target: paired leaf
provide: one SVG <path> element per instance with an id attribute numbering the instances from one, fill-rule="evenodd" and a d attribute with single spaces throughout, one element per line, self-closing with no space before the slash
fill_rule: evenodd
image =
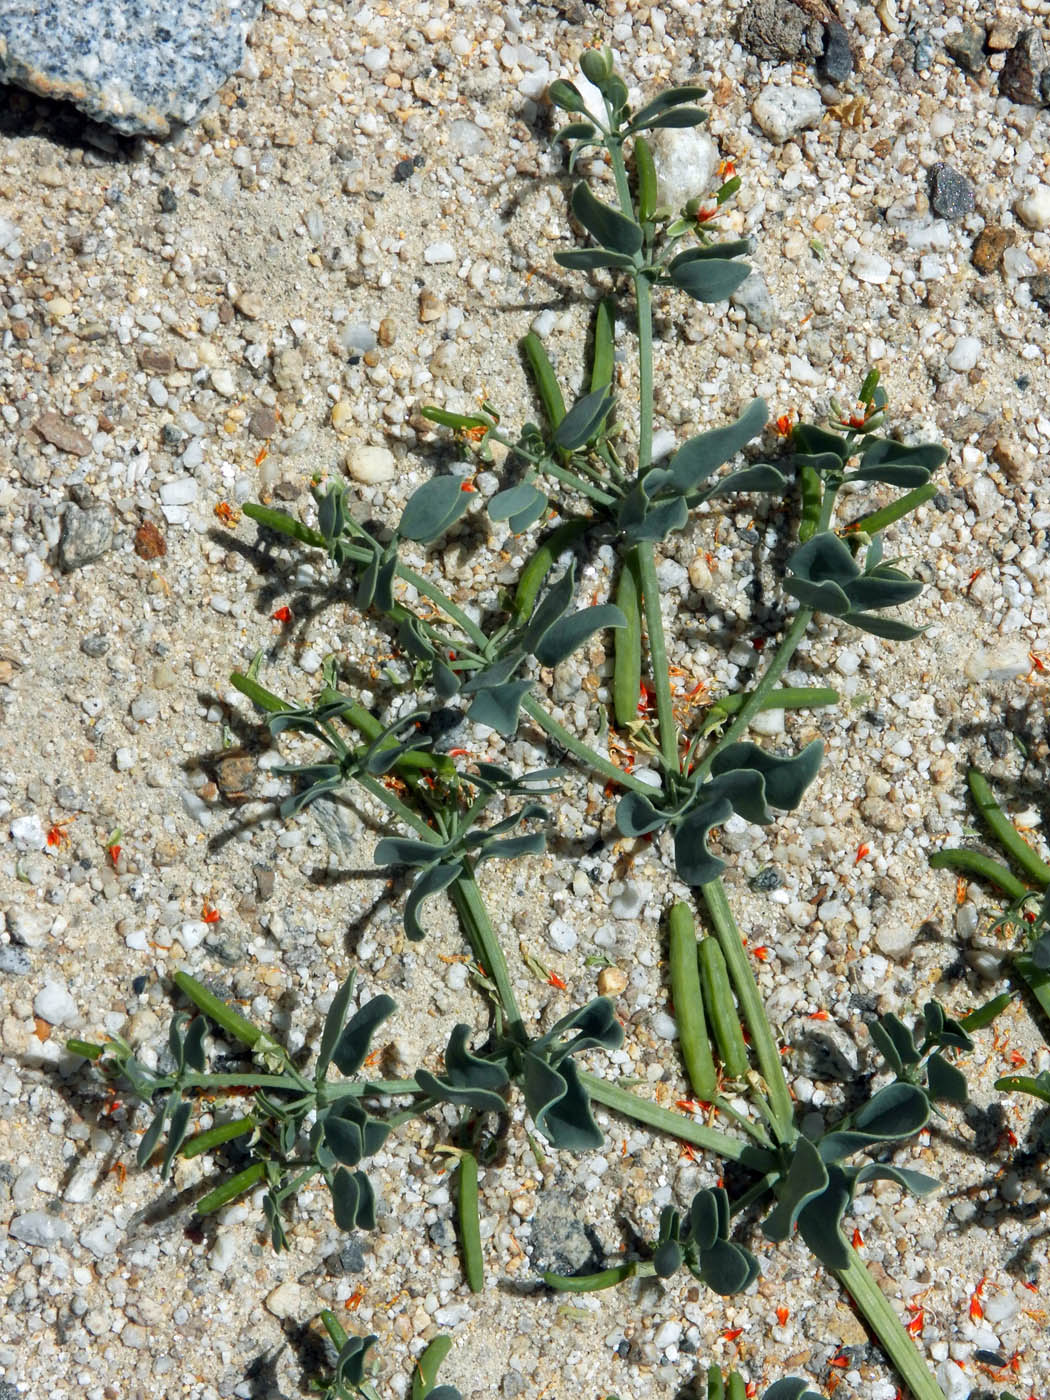
<path id="1" fill-rule="evenodd" d="M 671 484 L 681 492 L 693 490 L 763 430 L 768 419 L 768 407 L 763 399 L 759 398 L 752 401 L 737 420 L 727 426 L 709 431 L 689 439 L 673 456 L 669 465 Z"/>
<path id="2" fill-rule="evenodd" d="M 643 243 L 643 231 L 635 222 L 596 198 L 586 183 L 582 182 L 575 186 L 570 200 L 573 213 L 579 222 L 596 240 L 605 249 L 627 256 L 633 261 L 633 256 L 639 252 Z"/>
<path id="3" fill-rule="evenodd" d="M 428 542 L 437 538 L 465 513 L 470 503 L 470 493 L 464 490 L 462 480 L 457 477 L 446 476 L 434 478 L 424 483 L 415 491 L 406 504 L 398 528 L 400 538 L 421 542 Z"/>
<path id="4" fill-rule="evenodd" d="M 717 258 L 710 258 L 669 268 L 668 275 L 670 281 L 693 299 L 703 303 L 709 303 L 727 300 L 749 275 L 752 269 L 748 264 Z"/>
<path id="5" fill-rule="evenodd" d="M 415 1079 L 424 1093 L 435 1099 L 468 1106 L 479 1112 L 504 1113 L 507 1107 L 503 1094 L 510 1081 L 506 1070 L 501 1063 L 473 1054 L 468 1045 L 470 1029 L 466 1024 L 457 1024 L 452 1031 L 445 1054 L 445 1076 L 439 1077 L 424 1069 L 417 1069 Z"/>

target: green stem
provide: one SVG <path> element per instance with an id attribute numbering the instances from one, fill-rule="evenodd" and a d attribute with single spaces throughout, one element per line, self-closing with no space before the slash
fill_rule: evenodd
<path id="1" fill-rule="evenodd" d="M 653 359 L 651 285 L 646 275 L 636 274 L 634 278 L 638 326 L 639 412 L 638 476 L 643 476 L 651 464 L 653 432 Z"/>
<path id="2" fill-rule="evenodd" d="M 1050 867 L 1027 844 L 999 806 L 987 781 L 978 770 L 972 768 L 967 776 L 973 800 L 986 824 L 999 843 L 1004 853 L 1044 890 L 1050 885 Z"/>
<path id="3" fill-rule="evenodd" d="M 526 1037 L 520 1012 L 511 983 L 509 971 L 501 948 L 476 882 L 471 862 L 464 858 L 464 873 L 456 878 L 449 887 L 452 899 L 475 957 L 494 984 L 507 1021 L 507 1031 L 511 1038 L 524 1045 Z"/>
<path id="4" fill-rule="evenodd" d="M 601 1272 L 588 1275 L 565 1276 L 550 1272 L 544 1272 L 542 1276 L 545 1284 L 558 1292 L 580 1293 L 598 1291 L 613 1287 L 633 1277 L 655 1277 L 655 1266 L 649 1261 L 633 1261 L 609 1267 Z"/>
<path id="5" fill-rule="evenodd" d="M 889 1301 L 883 1294 L 852 1246 L 846 1243 L 850 1261 L 845 1268 L 834 1270 L 835 1275 L 854 1301 L 910 1392 L 913 1400 L 946 1400 L 944 1395 Z"/>
<path id="6" fill-rule="evenodd" d="M 748 696 L 730 727 L 696 768 L 701 782 L 708 776 L 714 756 L 745 732 L 752 719 L 763 707 L 763 702 L 783 674 L 803 637 L 814 612 L 808 608 L 800 608 L 777 650 L 755 688 Z M 829 527 L 834 507 L 836 490 L 824 487 L 815 533 L 825 530 Z"/>
<path id="7" fill-rule="evenodd" d="M 575 736 L 528 694 L 522 701 L 521 709 L 562 747 L 595 773 L 628 789 L 650 797 L 655 789 L 631 774 L 618 767 Z"/>
<path id="8" fill-rule="evenodd" d="M 712 762 L 717 753 L 735 741 L 745 732 L 754 716 L 762 709 L 765 698 L 773 689 L 786 669 L 806 630 L 813 615 L 813 609 L 800 608 L 770 663 L 755 688 L 749 694 L 726 731 L 695 769 L 701 783 L 708 776 Z"/>
<path id="9" fill-rule="evenodd" d="M 484 651 L 487 646 L 488 640 L 482 629 L 435 584 L 409 567 L 399 564 L 396 570 L 397 576 L 417 590 L 456 623 L 475 645 Z"/>
<path id="10" fill-rule="evenodd" d="M 659 586 L 656 575 L 653 544 L 649 541 L 641 541 L 636 548 L 644 613 L 646 624 L 649 660 L 656 700 L 660 753 L 667 772 L 679 773 L 678 732 L 673 713 L 673 706 L 660 601 Z"/>
<path id="11" fill-rule="evenodd" d="M 680 1114 L 664 1108 L 586 1071 L 580 1071 L 579 1078 L 590 1098 L 619 1113 L 724 1159 L 739 1162 L 758 1171 L 767 1171 L 774 1165 L 770 1154 L 757 1148 L 751 1143 L 696 1123 Z"/>
<path id="12" fill-rule="evenodd" d="M 425 841 L 436 846 L 444 845 L 439 835 L 405 804 L 387 789 L 380 781 L 365 773 L 356 773 L 353 779 L 390 811 L 409 826 Z"/>
<path id="13" fill-rule="evenodd" d="M 772 1035 L 755 979 L 721 881 L 717 879 L 700 887 L 718 943 L 721 948 L 740 1008 L 751 1037 L 751 1048 L 765 1083 L 775 1126 L 781 1140 L 788 1140 L 792 1129 L 793 1109 L 779 1051 Z"/>
<path id="14" fill-rule="evenodd" d="M 542 473 L 552 476 L 571 489 L 575 490 L 597 504 L 607 506 L 615 502 L 616 497 L 601 489 L 576 473 L 553 462 L 550 458 L 532 453 L 516 442 L 493 433 L 491 437 L 527 460 Z"/>

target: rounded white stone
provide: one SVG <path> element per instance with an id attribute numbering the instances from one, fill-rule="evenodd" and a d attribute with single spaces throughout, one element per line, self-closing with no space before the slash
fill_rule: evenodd
<path id="1" fill-rule="evenodd" d="M 1050 186 L 1040 183 L 1033 191 L 1017 200 L 1014 205 L 1014 209 L 1025 225 L 1031 229 L 1041 231 L 1050 228 Z"/>
<path id="2" fill-rule="evenodd" d="M 982 347 L 981 342 L 976 336 L 961 336 L 956 341 L 954 346 L 947 359 L 948 366 L 955 372 L 966 372 L 974 368 L 977 364 Z"/>
<path id="3" fill-rule="evenodd" d="M 52 1025 L 59 1025 L 72 1022 L 76 1018 L 77 1010 L 75 1001 L 63 983 L 52 981 L 46 983 L 34 999 L 33 1008 L 36 1016 Z"/>
<path id="4" fill-rule="evenodd" d="M 756 121 L 765 134 L 778 144 L 787 141 L 795 132 L 814 125 L 820 120 L 824 109 L 820 94 L 816 89 L 790 86 L 770 85 L 764 89 L 752 106 L 752 113 Z"/>
<path id="5" fill-rule="evenodd" d="M 359 444 L 349 449 L 346 455 L 345 462 L 347 473 L 353 479 L 363 484 L 377 484 L 394 479 L 397 473 L 397 463 L 393 453 L 386 447 Z"/>

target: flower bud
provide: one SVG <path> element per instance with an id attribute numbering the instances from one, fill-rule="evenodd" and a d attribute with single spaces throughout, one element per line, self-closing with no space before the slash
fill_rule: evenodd
<path id="1" fill-rule="evenodd" d="M 581 69 L 587 79 L 600 89 L 607 83 L 613 72 L 613 63 L 611 51 L 607 48 L 600 49 L 588 49 L 581 55 L 580 62 Z"/>

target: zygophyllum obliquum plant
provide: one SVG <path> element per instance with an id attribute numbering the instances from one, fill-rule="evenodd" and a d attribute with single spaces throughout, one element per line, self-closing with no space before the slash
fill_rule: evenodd
<path id="1" fill-rule="evenodd" d="M 758 1215 L 767 1240 L 800 1238 L 848 1292 L 914 1400 L 944 1400 L 920 1351 L 857 1253 L 843 1222 L 856 1191 L 883 1178 L 923 1195 L 937 1183 L 893 1162 L 893 1152 L 967 1091 L 957 1063 L 976 1021 L 957 1021 L 932 1000 L 912 1025 L 888 1015 L 870 1027 L 888 1074 L 863 1101 L 821 1132 L 801 1121 L 725 888 L 715 833 L 733 816 L 764 826 L 802 805 L 823 758 L 821 742 L 784 753 L 746 737 L 759 711 L 834 705 L 834 690 L 780 684 L 803 637 L 825 617 L 893 643 L 920 633 L 897 613 L 922 587 L 882 551 L 885 531 L 931 497 L 944 448 L 885 435 L 889 398 L 873 370 L 848 411 L 833 402 L 826 422 L 788 424 L 771 461 L 737 460 L 765 431 L 771 414 L 761 398 L 654 462 L 653 294 L 668 291 L 705 303 L 723 302 L 748 274 L 747 240 L 721 237 L 718 218 L 740 183 L 734 174 L 703 204 L 660 206 L 650 133 L 703 122 L 699 87 L 670 88 L 635 110 L 608 51 L 588 50 L 580 64 L 591 89 L 557 81 L 549 99 L 571 118 L 556 136 L 577 179 L 568 200 L 583 246 L 554 255 L 561 268 L 606 280 L 581 388 L 562 385 L 535 333 L 520 344 L 540 413 L 514 434 L 488 399 L 471 414 L 427 406 L 423 414 L 489 466 L 501 445 L 503 484 L 484 506 L 492 522 L 507 522 L 527 560 L 496 616 L 454 601 L 415 559 L 481 503 L 463 476 L 435 475 L 414 492 L 391 530 L 359 520 L 343 483 L 315 480 L 316 527 L 263 504 L 245 507 L 260 529 L 323 553 L 342 594 L 386 629 L 396 660 L 381 704 L 346 694 L 338 657 L 325 664 L 322 691 L 309 703 L 286 701 L 260 682 L 260 657 L 232 683 L 262 711 L 271 734 L 317 745 L 308 761 L 287 764 L 286 817 L 351 786 L 389 823 L 375 850 L 376 865 L 407 873 L 406 936 L 423 941 L 427 900 L 450 898 L 491 1012 L 483 1026 L 456 1025 L 442 1062 L 398 1081 L 360 1078 L 372 1032 L 396 1008 L 385 995 L 364 1001 L 349 1018 L 354 979 L 347 978 L 328 1012 L 312 1077 L 267 1035 L 182 973 L 175 982 L 200 1015 L 174 1019 L 169 1072 L 147 1072 L 122 1042 L 75 1046 L 156 1106 L 138 1157 L 172 1172 L 178 1159 L 208 1151 L 229 1173 L 196 1207 L 202 1213 L 262 1184 L 273 1245 L 283 1246 L 290 1201 L 306 1181 L 325 1180 L 341 1227 L 370 1225 L 374 1196 L 363 1165 L 398 1124 L 439 1104 L 458 1118 L 448 1149 L 457 1161 L 459 1231 L 466 1278 L 475 1291 L 485 1284 L 477 1166 L 517 1094 L 550 1149 L 578 1153 L 602 1145 L 595 1104 L 738 1168 L 739 1193 L 703 1188 L 684 1209 L 667 1206 L 648 1254 L 585 1277 L 543 1276 L 552 1289 L 581 1291 L 685 1269 L 717 1295 L 748 1289 L 760 1270 L 743 1223 Z M 696 1111 L 674 1112 L 586 1066 L 624 1038 L 612 1001 L 599 996 L 544 1029 L 526 1019 L 485 899 L 486 861 L 527 859 L 544 851 L 549 816 L 543 800 L 592 779 L 618 794 L 615 824 L 625 840 L 658 836 L 689 896 L 669 908 L 663 939 L 683 1061 Z M 754 681 L 697 716 L 675 703 L 656 557 L 670 535 L 705 523 L 714 502 L 759 493 L 776 498 L 785 539 L 782 631 Z M 544 676 L 598 636 L 612 649 L 611 702 L 592 739 L 555 717 Z M 547 735 L 551 765 L 528 773 L 441 745 L 451 719 L 511 738 L 525 721 Z M 577 562 L 598 544 L 612 546 L 617 570 L 607 599 L 580 598 Z M 614 375 L 617 314 L 634 312 L 635 403 L 625 404 Z M 207 1074 L 204 1019 L 252 1059 L 243 1072 Z M 340 1394 L 363 1393 L 366 1339 L 332 1336 L 341 1354 Z M 194 1100 L 200 1094 L 237 1096 L 237 1113 L 193 1132 Z M 861 488 L 878 488 L 879 502 L 843 520 Z M 805 1383 L 789 1378 L 767 1392 L 768 1400 L 798 1396 Z M 712 1105 L 728 1127 L 705 1121 Z M 644 776 L 624 754 L 647 761 Z"/>

